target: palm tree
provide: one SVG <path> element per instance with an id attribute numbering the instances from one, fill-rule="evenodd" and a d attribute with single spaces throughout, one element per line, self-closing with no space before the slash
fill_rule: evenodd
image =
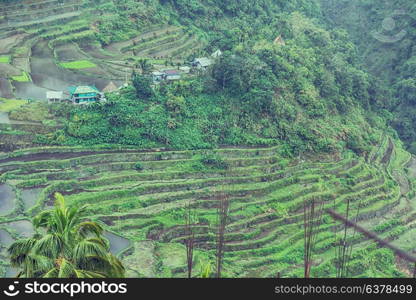
<path id="1" fill-rule="evenodd" d="M 104 278 L 109 277 L 113 278 L 124 277 L 124 268 L 121 262 L 109 252 L 109 242 L 103 235 L 103 229 L 98 223 L 80 219 L 86 207 L 78 208 L 74 206 L 67 207 L 64 198 L 61 194 L 55 193 L 55 206 L 54 210 L 43 211 L 34 218 L 33 222 L 36 232 L 33 237 L 19 240 L 13 243 L 8 250 L 12 266 L 21 269 L 17 277 L 36 278 L 40 277 L 49 278 Z"/>

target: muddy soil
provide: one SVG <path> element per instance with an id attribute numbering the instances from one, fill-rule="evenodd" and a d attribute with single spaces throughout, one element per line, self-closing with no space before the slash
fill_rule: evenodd
<path id="1" fill-rule="evenodd" d="M 90 85 L 95 86 L 99 89 L 103 88 L 111 81 L 108 79 L 93 77 L 58 67 L 54 62 L 52 50 L 48 48 L 46 42 L 38 42 L 32 49 L 31 66 L 33 83 L 37 86 L 51 90 L 67 90 L 68 87 L 72 85 Z M 43 94 L 43 98 L 45 98 L 45 94 Z"/>
<path id="2" fill-rule="evenodd" d="M 73 44 L 69 45 L 67 45 L 59 46 L 55 48 L 55 52 L 59 61 L 68 61 L 83 60 L 88 59 L 88 57 L 80 52 L 77 46 Z"/>
<path id="3" fill-rule="evenodd" d="M 0 54 L 5 54 L 9 53 L 12 48 L 17 44 L 23 40 L 28 34 L 27 34 L 19 33 L 21 34 L 16 34 L 2 39 L 0 45 Z"/>
<path id="4" fill-rule="evenodd" d="M 14 76 L 21 75 L 22 71 L 12 65 L 4 63 L 0 63 L 0 77 L 5 78 L 9 78 L 12 76 Z"/>
<path id="5" fill-rule="evenodd" d="M 101 51 L 100 45 L 90 44 L 86 44 L 82 45 L 83 44 L 79 45 L 81 49 L 87 53 L 91 56 L 98 59 L 104 59 L 102 60 L 109 59 L 114 59 L 114 57 L 110 55 L 107 55 Z"/>
<path id="6" fill-rule="evenodd" d="M 4 78 L 0 78 L 0 97 L 7 98 L 11 98 L 13 97 L 13 93 L 12 86 L 9 81 L 8 79 Z"/>
<path id="7" fill-rule="evenodd" d="M 15 88 L 15 97 L 18 98 L 22 99 L 41 100 L 45 100 L 46 98 L 46 92 L 48 89 L 43 88 L 31 82 L 14 82 L 13 85 Z"/>

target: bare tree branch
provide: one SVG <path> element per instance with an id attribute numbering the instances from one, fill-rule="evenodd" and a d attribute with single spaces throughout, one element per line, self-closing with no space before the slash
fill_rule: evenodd
<path id="1" fill-rule="evenodd" d="M 316 242 L 317 234 L 322 221 L 323 211 L 323 202 L 317 203 L 315 199 L 310 200 L 312 201 L 304 200 L 304 250 L 304 277 L 309 279 L 311 269 L 313 252 Z"/>
<path id="2" fill-rule="evenodd" d="M 225 237 L 225 230 L 227 223 L 228 216 L 229 210 L 229 201 L 228 197 L 224 194 L 219 196 L 218 202 L 219 200 L 217 211 L 218 224 L 217 237 L 217 254 L 216 252 L 217 260 L 217 278 L 221 278 L 222 265 L 224 253 Z"/>
<path id="3" fill-rule="evenodd" d="M 185 223 L 185 233 L 187 237 L 185 241 L 187 256 L 187 262 L 188 278 L 192 278 L 193 259 L 193 255 L 195 239 L 195 234 L 193 230 L 193 216 L 194 218 L 193 212 L 191 208 L 191 204 L 189 203 L 186 208 Z"/>
<path id="4" fill-rule="evenodd" d="M 413 256 L 384 240 L 377 236 L 377 234 L 367 230 L 354 222 L 347 219 L 333 210 L 328 208 L 327 212 L 329 215 L 335 219 L 343 222 L 349 227 L 355 228 L 356 230 L 364 235 L 368 238 L 376 242 L 379 246 L 388 248 L 392 250 L 396 255 L 405 260 L 412 263 L 416 263 L 416 257 Z"/>

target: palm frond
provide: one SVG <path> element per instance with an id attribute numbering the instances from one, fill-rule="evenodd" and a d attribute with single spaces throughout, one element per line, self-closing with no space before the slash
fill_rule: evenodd
<path id="1" fill-rule="evenodd" d="M 41 255 L 37 254 L 32 251 L 25 256 L 25 260 L 23 266 L 23 277 L 29 278 L 38 277 L 47 272 L 52 268 L 54 267 L 54 263 L 52 259 L 48 257 Z"/>
<path id="2" fill-rule="evenodd" d="M 75 246 L 73 254 L 73 258 L 77 265 L 84 265 L 87 261 L 87 257 L 89 256 L 106 257 L 107 253 L 107 251 L 98 240 L 99 239 L 88 239 L 80 241 L 76 246 Z"/>
<path id="3" fill-rule="evenodd" d="M 81 223 L 76 227 L 76 231 L 81 237 L 85 238 L 91 235 L 97 236 L 98 237 L 102 235 L 103 231 L 102 227 L 97 223 L 95 222 L 90 221 L 86 221 Z"/>
<path id="4" fill-rule="evenodd" d="M 58 269 L 54 267 L 55 268 L 53 268 L 47 272 L 41 277 L 45 278 L 57 278 L 59 274 L 59 273 Z"/>
<path id="5" fill-rule="evenodd" d="M 39 213 L 33 220 L 35 228 L 46 229 L 46 233 L 42 235 L 43 231 L 37 231 L 32 238 L 19 240 L 12 244 L 8 249 L 12 266 L 20 268 L 19 277 L 69 278 L 73 277 L 86 278 L 124 277 L 125 270 L 121 262 L 109 252 L 110 247 L 109 242 L 103 235 L 103 228 L 96 222 L 81 220 L 80 213 L 85 212 L 86 207 L 66 207 L 65 200 L 61 194 L 55 193 L 55 209 Z"/>
<path id="6" fill-rule="evenodd" d="M 74 271 L 76 275 L 76 278 L 106 278 L 105 274 L 97 272 L 83 270 L 79 269 L 75 269 Z"/>
<path id="7" fill-rule="evenodd" d="M 10 257 L 11 262 L 12 266 L 17 267 L 18 267 L 23 263 L 24 263 L 26 256 L 32 249 L 35 244 L 36 244 L 37 240 L 33 238 L 26 238 L 28 239 L 23 239 L 15 241 L 14 243 L 10 245 L 7 251 Z"/>
<path id="8" fill-rule="evenodd" d="M 73 264 L 67 260 L 66 259 L 62 259 L 60 264 L 58 277 L 61 278 L 71 278 L 75 276 L 75 268 Z"/>
<path id="9" fill-rule="evenodd" d="M 57 234 L 54 234 L 51 233 L 47 234 L 35 243 L 33 247 L 33 251 L 36 253 L 49 257 L 54 257 L 58 256 L 59 253 L 61 253 L 64 247 L 64 242 L 61 236 Z"/>
<path id="10" fill-rule="evenodd" d="M 49 223 L 51 216 L 51 215 L 53 212 L 52 210 L 48 210 L 40 213 L 34 217 L 32 222 L 35 228 L 45 228 L 49 227 Z"/>
<path id="11" fill-rule="evenodd" d="M 65 209 L 65 200 L 62 194 L 57 192 L 54 194 L 55 198 L 55 206 L 57 209 L 61 209 L 61 210 Z"/>

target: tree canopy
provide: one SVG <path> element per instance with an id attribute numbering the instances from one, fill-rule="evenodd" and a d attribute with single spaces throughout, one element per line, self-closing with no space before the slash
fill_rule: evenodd
<path id="1" fill-rule="evenodd" d="M 74 206 L 68 207 L 65 203 L 64 197 L 56 192 L 55 209 L 43 211 L 34 218 L 33 222 L 36 232 L 32 237 L 15 241 L 8 249 L 12 266 L 19 269 L 18 277 L 31 278 L 85 278 L 124 277 L 124 268 L 122 264 L 114 255 L 109 252 L 109 242 L 103 235 L 103 228 L 97 223 L 81 219 L 86 207 L 79 208 Z"/>

